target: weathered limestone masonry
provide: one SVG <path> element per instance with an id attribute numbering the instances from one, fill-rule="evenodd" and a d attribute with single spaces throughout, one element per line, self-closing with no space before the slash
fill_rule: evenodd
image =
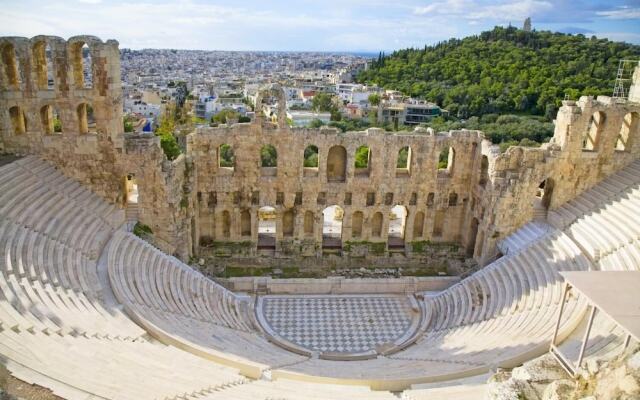
<path id="1" fill-rule="evenodd" d="M 390 210 L 395 205 L 403 205 L 408 212 L 404 236 L 406 254 L 423 247 L 423 243 L 458 243 L 483 264 L 495 258 L 497 242 L 536 216 L 562 204 L 637 158 L 640 151 L 638 124 L 640 104 L 633 102 L 617 102 L 601 95 L 596 99 L 584 97 L 577 102 L 565 101 L 558 115 L 555 133 L 551 142 L 539 148 L 511 147 L 504 155 L 479 132 L 471 131 L 434 132 L 428 129 L 418 129 L 410 133 L 391 133 L 376 129 L 341 134 L 338 130 L 290 128 L 281 122 L 274 124 L 262 122 L 201 129 L 188 137 L 188 151 L 195 168 L 195 213 L 194 240 L 196 252 L 204 237 L 218 256 L 254 256 L 261 253 L 257 248 L 259 209 L 265 205 L 276 208 L 276 226 L 275 257 L 298 255 L 312 258 L 323 257 L 322 243 L 323 209 L 334 204 L 344 209 L 341 241 L 343 255 L 365 256 L 369 259 L 388 255 L 388 227 Z M 356 148 L 366 145 L 371 151 L 369 168 L 365 171 L 356 169 L 354 163 Z M 261 167 L 260 149 L 267 145 L 273 146 L 278 154 L 277 167 Z M 319 168 L 304 168 L 303 163 L 304 150 L 311 145 L 318 147 Z M 236 158 L 233 167 L 219 167 L 221 145 L 230 145 Z M 407 170 L 396 169 L 397 152 L 404 147 L 411 148 Z M 450 148 L 448 169 L 437 169 L 440 151 Z M 376 229 L 376 215 L 382 216 L 382 229 Z M 272 85 L 268 91 L 278 90 Z"/>
<path id="2" fill-rule="evenodd" d="M 159 246 L 169 253 L 176 253 L 184 257 L 188 255 L 188 236 L 182 230 L 182 221 L 187 221 L 179 205 L 182 198 L 182 181 L 184 177 L 184 156 L 173 162 L 167 161 L 155 137 L 125 136 L 123 132 L 119 44 L 113 40 L 103 42 L 94 36 L 76 36 L 66 41 L 58 37 L 48 36 L 37 36 L 31 39 L 16 37 L 0 37 L 0 152 L 22 155 L 37 154 L 53 163 L 66 174 L 90 186 L 96 193 L 117 204 L 125 204 L 124 184 L 127 175 L 134 175 L 138 183 L 140 194 L 140 221 L 152 227 Z M 60 119 L 61 129 L 54 129 L 54 119 Z M 83 45 L 88 46 L 90 57 L 83 53 Z"/>
<path id="3" fill-rule="evenodd" d="M 411 133 L 391 133 L 378 129 L 343 134 L 333 129 L 288 128 L 282 108 L 274 123 L 259 112 L 255 122 L 210 128 L 199 128 L 187 137 L 187 154 L 168 162 L 156 137 L 123 134 L 122 97 L 118 43 L 84 35 L 65 40 L 47 35 L 31 38 L 0 38 L 0 153 L 37 154 L 58 166 L 64 173 L 83 182 L 110 201 L 126 206 L 125 179 L 134 177 L 138 186 L 139 220 L 152 228 L 159 247 L 186 260 L 190 255 L 208 255 L 223 260 L 272 259 L 306 262 L 352 259 L 376 262 L 413 259 L 424 261 L 443 248 L 442 254 L 471 255 L 483 265 L 496 256 L 496 242 L 533 218 L 545 218 L 547 208 L 552 210 L 632 161 L 640 155 L 639 120 L 640 68 L 636 68 L 629 102 L 618 102 L 606 97 L 565 101 L 558 114 L 554 138 L 540 148 L 513 147 L 503 154 L 477 131 L 434 132 L 420 127 Z M 267 206 L 275 207 L 275 242 L 258 250 L 259 208 Z M 323 239 L 323 210 L 334 204 L 343 210 L 341 235 Z M 389 237 L 390 210 L 397 205 L 403 206 L 407 214 L 402 239 Z M 276 83 L 261 90 L 257 104 L 261 108 L 263 99 L 277 98 L 281 107 L 285 104 L 283 90 Z M 264 145 L 272 145 L 277 153 L 277 166 L 262 167 L 260 153 Z M 309 145 L 318 146 L 318 168 L 303 167 L 304 152 Z M 369 168 L 355 168 L 355 152 L 361 145 L 370 148 Z M 235 156 L 233 166 L 220 166 L 220 145 L 229 145 Z M 399 151 L 408 147 L 408 168 L 396 168 Z M 449 148 L 447 168 L 438 169 L 441 152 Z M 84 65 L 87 51 L 90 55 L 90 65 Z"/>

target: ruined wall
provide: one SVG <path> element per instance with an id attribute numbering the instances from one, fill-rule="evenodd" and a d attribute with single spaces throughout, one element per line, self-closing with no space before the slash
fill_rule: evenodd
<path id="1" fill-rule="evenodd" d="M 391 134 L 378 129 L 343 134 L 334 129 L 300 129 L 278 128 L 260 123 L 250 123 L 216 128 L 200 128 L 188 138 L 188 153 L 194 162 L 195 184 L 196 244 L 204 236 L 218 242 L 250 242 L 254 244 L 258 241 L 258 210 L 265 205 L 276 208 L 276 254 L 299 254 L 310 256 L 321 255 L 323 211 L 328 206 L 336 205 L 343 209 L 342 242 L 353 248 L 358 242 L 381 243 L 383 256 L 386 251 L 390 210 L 395 205 L 406 206 L 407 216 L 404 241 L 408 244 L 415 241 L 460 242 L 462 229 L 466 222 L 468 201 L 479 178 L 479 169 L 481 134 L 474 131 L 459 131 L 436 135 L 432 131 L 422 130 L 406 134 Z M 277 167 L 261 167 L 260 152 L 264 145 L 273 145 L 277 153 Z M 355 169 L 354 158 L 356 149 L 364 144 L 370 148 L 369 169 Z M 221 167 L 219 163 L 220 148 L 222 144 L 230 145 L 235 155 L 234 167 Z M 303 167 L 304 149 L 311 145 L 318 147 L 318 168 Z M 438 170 L 438 160 L 441 150 L 451 147 L 455 153 L 449 169 Z M 410 147 L 409 167 L 405 169 L 396 169 L 398 153 L 404 147 Z M 362 213 L 362 229 L 358 235 L 352 228 L 354 213 Z M 372 220 L 378 212 L 382 217 L 381 233 L 375 235 Z M 242 214 L 248 212 L 251 217 L 251 230 L 242 227 Z M 343 164 L 345 168 L 344 180 L 330 175 L 331 168 L 341 170 Z M 437 214 L 444 216 L 440 231 L 434 231 L 434 221 Z M 288 230 L 284 221 L 287 213 L 293 216 L 293 228 Z M 329 157 L 338 147 L 346 157 Z M 309 215 L 313 215 L 313 228 L 309 230 Z M 255 254 L 255 245 L 250 245 L 248 254 Z"/>
<path id="2" fill-rule="evenodd" d="M 182 212 L 179 206 L 184 176 L 184 158 L 173 163 L 168 162 L 160 148 L 158 140 L 152 136 L 142 139 L 134 135 L 124 136 L 122 114 L 123 106 L 118 43 L 112 39 L 104 42 L 94 36 L 75 36 L 66 41 L 55 36 L 37 36 L 31 39 L 16 37 L 0 37 L 0 152 L 22 155 L 37 154 L 53 163 L 67 175 L 82 182 L 106 199 L 124 207 L 125 199 L 124 180 L 129 173 L 135 175 L 139 184 L 141 221 L 153 227 L 160 246 L 166 251 L 184 256 L 188 254 L 188 234 L 184 233 Z"/>
<path id="3" fill-rule="evenodd" d="M 274 256 L 279 257 L 295 256 L 320 257 L 332 251 L 322 247 L 323 209 L 335 204 L 344 210 L 341 241 L 343 256 L 356 257 L 387 256 L 392 252 L 388 229 L 391 207 L 403 205 L 408 211 L 402 253 L 409 255 L 424 243 L 456 243 L 483 264 L 496 257 L 496 243 L 540 213 L 557 207 L 637 158 L 640 151 L 638 120 L 640 105 L 632 102 L 615 102 L 607 97 L 583 97 L 578 102 L 566 101 L 559 112 L 553 139 L 539 148 L 512 147 L 503 154 L 479 132 L 466 130 L 441 133 L 419 128 L 412 132 L 390 133 L 379 129 L 342 133 L 333 129 L 303 129 L 259 122 L 212 128 L 200 128 L 188 138 L 188 151 L 194 163 L 195 184 L 193 244 L 204 251 L 203 241 L 214 249 L 213 255 L 246 257 L 258 254 L 258 216 L 260 207 L 269 206 L 276 208 L 276 238 Z M 278 153 L 277 167 L 261 168 L 260 151 L 264 145 L 272 145 Z M 354 164 L 356 149 L 364 145 L 371 149 L 370 164 L 366 171 L 356 169 Z M 318 168 L 304 168 L 304 150 L 311 145 L 318 147 Z M 234 167 L 220 166 L 221 145 L 229 145 L 235 156 Z M 410 148 L 410 163 L 405 171 L 396 168 L 398 153 L 403 146 Z M 446 169 L 438 169 L 439 154 L 448 147 L 453 154 Z M 380 214 L 382 218 L 381 235 L 374 231 Z M 336 179 L 335 172 L 345 168 L 344 179 Z M 362 215 L 362 230 L 355 229 L 353 225 Z M 250 216 L 250 230 L 243 224 L 243 216 Z M 308 229 L 308 215 L 312 215 L 313 229 Z M 286 228 L 292 218 L 293 228 Z"/>
<path id="4" fill-rule="evenodd" d="M 260 112 L 253 123 L 198 129 L 187 137 L 187 154 L 168 162 L 154 135 L 124 135 L 122 120 L 122 96 L 118 42 L 80 35 L 66 41 L 58 37 L 40 36 L 32 38 L 0 38 L 0 152 L 40 155 L 109 200 L 125 207 L 125 177 L 134 176 L 139 188 L 139 219 L 153 229 L 159 247 L 186 260 L 192 254 L 244 259 L 267 254 L 272 258 L 345 259 L 338 255 L 363 259 L 417 256 L 417 260 L 441 251 L 432 245 L 457 243 L 455 255 L 469 255 L 484 263 L 496 256 L 496 242 L 536 216 L 564 203 L 638 157 L 640 147 L 637 97 L 622 103 L 603 97 L 566 101 L 558 113 L 553 140 L 539 148 L 512 147 L 503 154 L 479 132 L 462 130 L 439 134 L 421 127 L 412 132 L 389 133 L 379 129 L 342 133 L 334 129 L 294 129 L 287 127 L 283 112 L 284 94 L 278 85 L 269 85 L 259 93 L 257 108 L 262 109 L 262 100 L 279 102 L 279 118 L 265 118 Z M 259 249 L 258 216 L 262 206 L 274 206 L 276 235 L 271 249 Z M 322 232 L 324 208 L 336 205 L 343 211 L 341 236 L 327 241 Z M 407 215 L 403 238 L 389 238 L 390 211 L 396 205 L 404 206 Z M 355 169 L 355 153 L 361 145 L 370 148 L 369 168 Z M 277 151 L 277 166 L 261 166 L 261 149 L 268 144 Z M 312 145 L 318 148 L 318 167 L 303 167 L 305 149 Z M 220 145 L 229 145 L 235 155 L 232 165 L 220 165 Z M 407 168 L 396 168 L 400 149 L 411 149 Z M 631 94 L 639 92 L 640 69 L 636 69 Z M 446 168 L 439 168 L 442 150 L 450 149 Z"/>
<path id="5" fill-rule="evenodd" d="M 534 214 L 537 200 L 535 194 L 540 184 L 545 181 L 553 185 L 548 200 L 548 209 L 555 209 L 634 160 L 640 155 L 640 103 L 627 101 L 617 102 L 607 96 L 600 96 L 596 99 L 584 96 L 578 101 L 564 101 L 558 113 L 554 136 L 551 141 L 540 148 L 529 148 L 513 147 L 492 159 L 491 184 L 491 198 L 483 198 L 481 203 L 485 210 L 491 209 L 491 213 L 485 215 L 488 235 L 482 247 L 488 252 L 493 252 L 498 241 L 531 219 Z"/>

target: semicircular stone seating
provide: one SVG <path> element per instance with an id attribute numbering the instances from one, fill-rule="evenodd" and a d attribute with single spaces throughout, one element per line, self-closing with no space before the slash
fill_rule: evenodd
<path id="1" fill-rule="evenodd" d="M 511 237 L 515 250 L 437 295 L 418 294 L 424 323 L 421 335 L 400 351 L 367 360 L 339 361 L 299 355 L 269 342 L 257 324 L 251 299 L 229 291 L 188 266 L 125 231 L 123 213 L 37 157 L 27 157 L 0 167 L 0 359 L 17 378 L 53 389 L 54 393 L 69 399 L 104 398 L 116 399 L 329 398 L 339 399 L 396 398 L 388 392 L 373 392 L 368 388 L 402 390 L 415 384 L 455 379 L 484 374 L 499 366 L 514 366 L 547 351 L 562 293 L 561 270 L 638 269 L 638 236 L 640 221 L 632 211 L 639 207 L 640 164 L 636 162 L 549 215 L 554 226 L 530 236 Z M 569 351 L 575 350 L 579 339 L 576 328 L 584 326 L 586 299 L 570 296 L 561 326 L 562 345 Z M 621 336 L 613 325 L 603 319 L 594 328 L 598 339 L 587 350 L 593 355 L 611 351 Z M 587 234 L 605 224 L 612 235 L 583 244 Z M 592 208 L 576 210 L 573 203 L 587 207 L 590 195 Z M 410 398 L 430 398 L 415 390 Z"/>

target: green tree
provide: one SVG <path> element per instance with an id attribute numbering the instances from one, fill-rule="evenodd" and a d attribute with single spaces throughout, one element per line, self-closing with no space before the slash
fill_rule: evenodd
<path id="1" fill-rule="evenodd" d="M 319 92 L 313 97 L 312 102 L 312 107 L 314 111 L 319 112 L 330 112 L 335 109 L 334 96 L 328 93 L 324 92 Z"/>
<path id="2" fill-rule="evenodd" d="M 408 167 L 407 162 L 408 164 L 409 149 L 408 147 L 404 147 L 399 151 L 398 155 L 396 168 L 406 168 Z"/>
<path id="3" fill-rule="evenodd" d="M 240 116 L 240 114 L 236 111 L 232 109 L 228 108 L 222 110 L 216 114 L 211 118 L 211 122 L 218 123 L 223 123 L 221 124 L 227 123 L 227 119 L 234 120 L 239 120 Z"/>
<path id="4" fill-rule="evenodd" d="M 315 145 L 310 145 L 305 149 L 304 154 L 304 167 L 308 167 L 317 168 L 319 164 L 318 157 L 318 149 Z"/>
<path id="5" fill-rule="evenodd" d="M 260 154 L 261 158 L 261 167 L 277 167 L 277 152 L 275 148 L 271 145 L 266 145 L 261 148 Z"/>
<path id="6" fill-rule="evenodd" d="M 378 106 L 380 103 L 380 99 L 381 101 L 380 95 L 376 93 L 375 93 L 368 95 L 368 102 L 373 106 Z"/>
<path id="7" fill-rule="evenodd" d="M 219 167 L 234 167 L 235 163 L 235 156 L 232 147 L 228 144 L 222 144 L 219 149 L 220 154 L 219 157 Z"/>
<path id="8" fill-rule="evenodd" d="M 324 124 L 322 120 L 316 118 L 310 121 L 309 126 L 311 128 L 319 128 L 323 126 Z"/>
<path id="9" fill-rule="evenodd" d="M 369 162 L 369 155 L 370 149 L 366 146 L 360 146 L 356 151 L 354 167 L 359 169 L 363 168 L 368 168 Z"/>
<path id="10" fill-rule="evenodd" d="M 174 107 L 168 105 L 165 110 L 160 119 L 160 123 L 156 131 L 156 135 L 160 137 L 160 145 L 169 160 L 173 160 L 181 154 L 181 149 L 174 135 L 176 127 Z"/>

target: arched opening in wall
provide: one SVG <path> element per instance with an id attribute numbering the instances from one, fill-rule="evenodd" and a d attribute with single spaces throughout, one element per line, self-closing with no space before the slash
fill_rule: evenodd
<path id="1" fill-rule="evenodd" d="M 246 209 L 241 211 L 241 236 L 246 237 L 250 237 L 252 234 L 252 227 L 251 214 L 249 210 Z"/>
<path id="2" fill-rule="evenodd" d="M 134 174 L 128 174 L 125 179 L 125 198 L 127 204 L 138 204 L 139 198 L 138 185 Z"/>
<path id="3" fill-rule="evenodd" d="M 414 240 L 420 238 L 422 238 L 424 233 L 424 217 L 425 217 L 423 212 L 419 211 L 420 212 L 417 212 L 414 218 L 413 233 L 413 238 Z"/>
<path id="4" fill-rule="evenodd" d="M 330 148 L 328 153 L 327 160 L 327 178 L 328 182 L 345 182 L 346 176 L 347 154 L 346 149 L 342 146 L 337 145 Z"/>
<path id="5" fill-rule="evenodd" d="M 405 206 L 400 205 L 396 205 L 391 208 L 389 219 L 388 236 L 388 247 L 391 249 L 396 248 L 400 248 L 404 249 L 405 243 L 404 239 L 405 237 L 405 231 L 408 212 Z"/>
<path id="6" fill-rule="evenodd" d="M 355 238 L 359 238 L 362 236 L 363 220 L 363 214 L 361 211 L 357 211 L 352 214 L 352 237 Z"/>
<path id="7" fill-rule="evenodd" d="M 442 210 L 437 210 L 434 217 L 433 236 L 434 237 L 439 237 L 443 236 L 443 232 L 445 216 L 445 212 Z"/>
<path id="8" fill-rule="evenodd" d="M 231 237 L 231 217 L 229 211 L 225 210 L 221 212 L 221 233 L 223 238 L 227 239 Z"/>
<path id="9" fill-rule="evenodd" d="M 292 237 L 294 234 L 294 211 L 291 209 L 287 209 L 283 214 L 282 220 L 283 232 L 283 236 L 286 237 Z"/>
<path id="10" fill-rule="evenodd" d="M 480 186 L 485 187 L 488 180 L 488 165 L 489 167 L 488 157 L 484 154 L 481 159 L 480 170 L 479 184 Z"/>
<path id="11" fill-rule="evenodd" d="M 317 146 L 313 145 L 310 145 L 305 148 L 303 158 L 303 175 L 306 177 L 312 177 L 318 175 L 319 163 L 319 150 Z"/>
<path id="12" fill-rule="evenodd" d="M 455 149 L 452 147 L 448 147 L 443 149 L 439 155 L 438 164 L 438 170 L 446 171 L 450 173 L 452 172 L 455 162 Z"/>
<path id="13" fill-rule="evenodd" d="M 399 150 L 397 159 L 396 168 L 396 177 L 410 176 L 411 154 L 411 149 L 408 145 Z"/>
<path id="14" fill-rule="evenodd" d="M 27 129 L 27 120 L 25 114 L 19 106 L 14 106 L 9 109 L 10 118 L 12 127 L 15 134 L 24 134 Z"/>
<path id="15" fill-rule="evenodd" d="M 473 257 L 475 248 L 478 231 L 479 222 L 477 218 L 473 218 L 471 222 L 468 238 L 466 253 L 467 257 Z"/>
<path id="16" fill-rule="evenodd" d="M 4 67 L 4 74 L 7 81 L 7 86 L 11 88 L 17 89 L 21 83 L 21 77 L 18 59 L 16 53 L 14 45 L 10 43 L 7 43 L 2 46 L 1 53 L 2 63 Z"/>
<path id="17" fill-rule="evenodd" d="M 606 117 L 604 113 L 600 111 L 596 111 L 591 117 L 587 128 L 583 136 L 582 149 L 585 151 L 594 151 L 597 147 L 600 134 L 602 131 L 605 123 Z"/>
<path id="18" fill-rule="evenodd" d="M 539 184 L 536 190 L 533 206 L 534 208 L 534 217 L 541 217 L 545 216 L 551 202 L 554 186 L 554 180 L 551 178 L 547 178 Z"/>
<path id="19" fill-rule="evenodd" d="M 355 176 L 369 176 L 370 172 L 371 160 L 371 152 L 368 146 L 363 145 L 357 148 L 355 155 L 354 168 L 355 166 Z"/>
<path id="20" fill-rule="evenodd" d="M 77 108 L 77 113 L 78 129 L 80 134 L 95 133 L 96 129 L 96 121 L 94 115 L 93 109 L 91 105 L 86 103 L 80 103 Z"/>
<path id="21" fill-rule="evenodd" d="M 219 168 L 224 168 L 233 170 L 235 165 L 235 157 L 233 149 L 230 144 L 222 144 L 219 146 L 218 157 L 218 164 Z"/>
<path id="22" fill-rule="evenodd" d="M 448 197 L 448 206 L 456 206 L 458 203 L 458 197 L 457 193 L 453 192 L 451 192 Z"/>
<path id="23" fill-rule="evenodd" d="M 275 249 L 276 245 L 276 211 L 274 207 L 268 206 L 264 206 L 258 209 L 258 249 Z"/>
<path id="24" fill-rule="evenodd" d="M 261 172 L 262 176 L 277 176 L 277 151 L 273 145 L 268 144 L 261 147 L 260 154 L 260 160 Z"/>
<path id="25" fill-rule="evenodd" d="M 60 114 L 57 109 L 49 105 L 44 105 L 40 111 L 40 115 L 43 131 L 46 134 L 60 134 L 62 131 L 62 124 Z"/>
<path id="26" fill-rule="evenodd" d="M 637 112 L 630 112 L 624 116 L 621 128 L 617 138 L 615 150 L 620 151 L 627 151 L 630 147 L 630 139 L 633 137 L 637 137 L 639 133 L 638 130 L 638 126 L 639 116 Z"/>
<path id="27" fill-rule="evenodd" d="M 312 236 L 314 233 L 314 215 L 312 211 L 306 211 L 304 215 L 304 234 L 307 236 Z"/>
<path id="28" fill-rule="evenodd" d="M 371 227 L 371 236 L 375 238 L 379 238 L 382 236 L 382 232 L 383 216 L 381 212 L 375 212 L 372 218 Z"/>
<path id="29" fill-rule="evenodd" d="M 34 68 L 36 73 L 37 83 L 38 90 L 48 90 L 53 89 L 54 85 L 53 60 L 53 56 L 51 46 L 46 41 L 42 40 L 35 43 L 32 48 Z"/>
<path id="30" fill-rule="evenodd" d="M 71 56 L 71 62 L 73 71 L 74 81 L 76 89 L 93 88 L 93 68 L 91 52 L 89 46 L 83 42 L 77 42 L 72 45 L 70 50 Z"/>
<path id="31" fill-rule="evenodd" d="M 323 248 L 334 249 L 338 249 L 342 247 L 342 223 L 344 215 L 344 212 L 342 208 L 336 205 L 332 205 L 323 210 L 322 245 Z"/>

